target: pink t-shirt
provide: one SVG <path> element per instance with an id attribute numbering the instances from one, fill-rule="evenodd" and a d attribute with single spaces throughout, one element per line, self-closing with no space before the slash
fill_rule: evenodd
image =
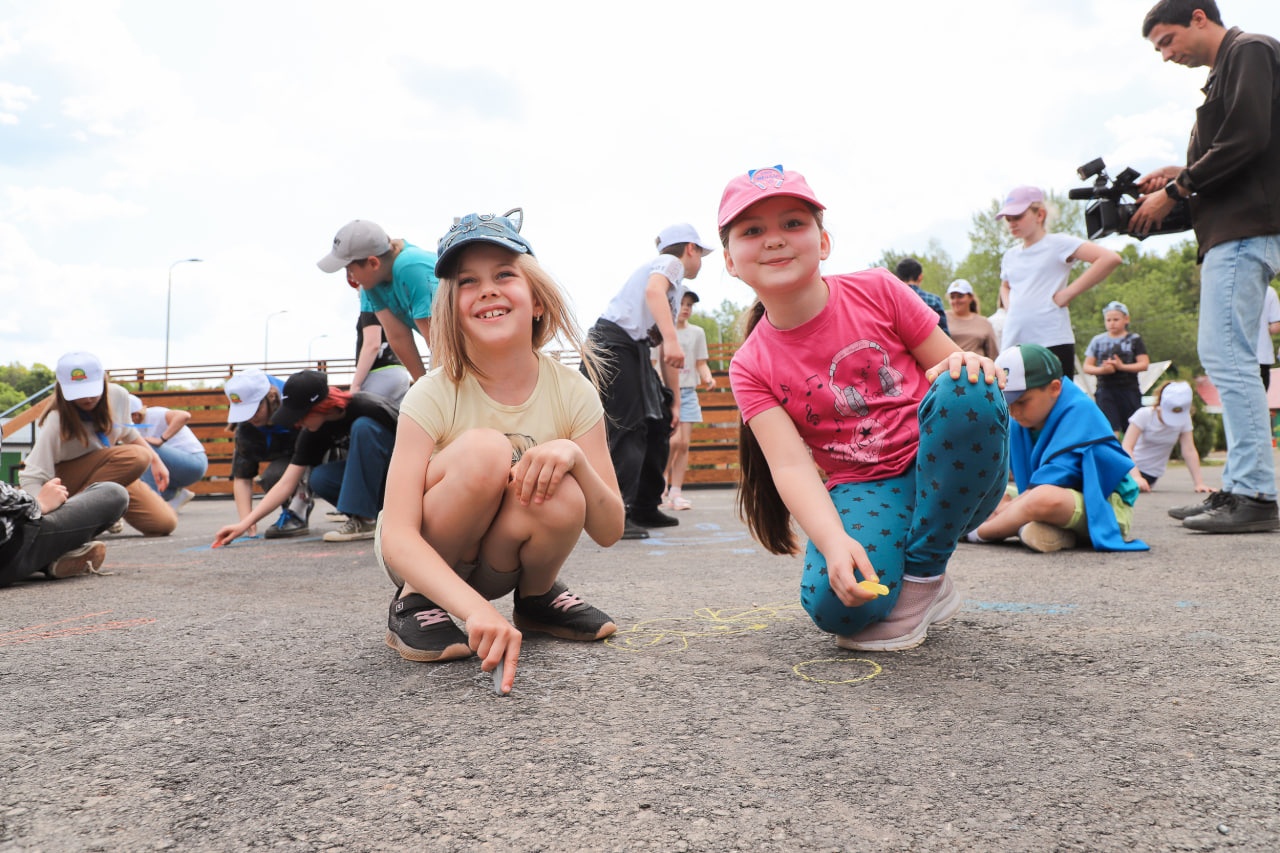
<path id="1" fill-rule="evenodd" d="M 857 273 L 824 278 L 831 296 L 817 317 L 793 329 L 778 330 L 764 316 L 732 360 L 729 371 L 733 393 L 745 422 L 767 409 L 782 405 L 820 466 L 828 475 L 827 488 L 842 483 L 873 481 L 903 474 L 914 460 L 919 438 L 917 407 L 930 385 L 910 350 L 920 345 L 938 324 L 938 315 L 904 284 L 886 270 L 877 268 Z"/>

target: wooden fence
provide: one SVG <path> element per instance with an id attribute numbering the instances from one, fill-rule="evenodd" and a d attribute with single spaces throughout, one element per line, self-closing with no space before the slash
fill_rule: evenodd
<path id="1" fill-rule="evenodd" d="M 354 372 L 354 359 L 330 359 L 317 361 L 230 364 L 175 367 L 113 369 L 107 371 L 108 381 L 130 387 L 147 405 L 189 410 L 193 416 L 188 425 L 204 446 L 210 462 L 205 479 L 189 488 L 199 494 L 232 494 L 230 474 L 235 432 L 227 426 L 228 403 L 221 385 L 236 372 L 254 367 L 283 378 L 303 369 L 326 370 L 334 383 L 344 387 Z M 715 390 L 698 390 L 704 422 L 693 427 L 686 484 L 737 484 L 738 410 L 729 386 L 727 368 L 736 344 L 710 344 L 710 364 L 717 383 Z M 41 416 L 51 397 L 20 414 L 3 427 L 6 436 Z M 206 387 L 186 390 L 135 390 L 139 385 L 165 382 L 167 375 L 169 383 Z M 576 353 L 552 353 L 566 363 L 576 363 Z"/>

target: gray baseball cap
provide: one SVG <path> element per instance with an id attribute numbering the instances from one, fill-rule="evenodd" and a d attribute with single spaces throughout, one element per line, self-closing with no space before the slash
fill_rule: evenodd
<path id="1" fill-rule="evenodd" d="M 352 262 L 370 257 L 379 257 L 387 253 L 391 247 L 390 239 L 384 230 L 377 224 L 366 220 L 353 220 L 341 228 L 334 237 L 332 251 L 318 261 L 317 265 L 323 272 L 330 273 L 338 272 Z"/>

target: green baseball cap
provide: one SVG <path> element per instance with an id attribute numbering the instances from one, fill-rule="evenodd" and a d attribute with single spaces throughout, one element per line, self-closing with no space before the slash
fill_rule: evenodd
<path id="1" fill-rule="evenodd" d="M 1042 387 L 1063 376 L 1063 369 L 1060 361 L 1056 355 L 1048 349 L 1038 344 L 1019 344 L 1004 351 L 995 359 L 995 364 L 1007 371 L 1007 381 L 1003 390 L 1007 403 L 1013 403 L 1027 390 Z"/>

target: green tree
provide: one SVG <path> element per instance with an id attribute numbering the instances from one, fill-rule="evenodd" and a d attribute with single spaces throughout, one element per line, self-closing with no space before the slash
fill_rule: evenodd
<path id="1" fill-rule="evenodd" d="M 945 290 L 955 278 L 955 263 L 937 239 L 930 239 L 924 252 L 900 252 L 896 250 L 885 251 L 871 266 L 882 267 L 894 273 L 899 262 L 909 257 L 914 258 L 921 264 L 923 270 L 920 287 L 941 297 L 945 295 Z"/>

